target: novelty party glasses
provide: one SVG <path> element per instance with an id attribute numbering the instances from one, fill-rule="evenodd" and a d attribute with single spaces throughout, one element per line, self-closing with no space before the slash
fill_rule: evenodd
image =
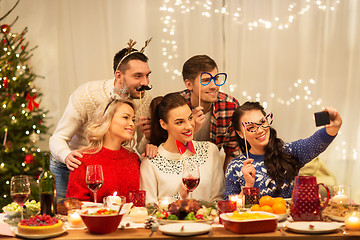
<path id="1" fill-rule="evenodd" d="M 272 124 L 273 120 L 273 114 L 272 112 L 270 113 L 260 120 L 260 123 L 250 122 L 243 122 L 243 124 L 247 131 L 252 132 L 256 132 L 260 127 L 264 128 L 264 129 L 269 127 Z"/>
<path id="2" fill-rule="evenodd" d="M 201 85 L 206 86 L 210 84 L 211 80 L 213 80 L 215 85 L 217 86 L 221 86 L 225 84 L 227 78 L 227 74 L 225 73 L 219 73 L 214 76 L 207 72 L 202 72 L 200 76 L 200 81 Z"/>

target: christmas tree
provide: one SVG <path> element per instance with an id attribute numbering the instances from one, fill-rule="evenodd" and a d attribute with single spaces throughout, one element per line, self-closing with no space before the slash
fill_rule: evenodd
<path id="1" fill-rule="evenodd" d="M 29 43 L 25 41 L 25 36 L 27 32 L 27 27 L 20 33 L 12 33 L 11 30 L 17 19 L 17 18 L 10 24 L 5 23 L 4 20 L 19 2 L 17 1 L 13 8 L 0 18 L 0 104 L 0 137 L 1 141 L 0 150 L 0 174 L 1 178 L 0 191 L 0 208 L 12 202 L 10 191 L 10 181 L 12 176 L 17 175 L 28 175 L 31 180 L 32 192 L 30 199 L 38 200 L 38 190 L 37 179 L 41 171 L 41 164 L 45 153 L 35 145 L 47 133 L 48 129 L 44 124 L 44 119 L 47 112 L 40 107 L 41 103 L 39 99 L 42 94 L 35 88 L 34 81 L 38 76 L 33 72 L 29 64 L 33 51 L 36 47 L 30 48 Z"/>

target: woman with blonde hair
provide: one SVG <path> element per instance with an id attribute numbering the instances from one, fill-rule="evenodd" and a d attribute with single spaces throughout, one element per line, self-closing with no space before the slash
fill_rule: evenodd
<path id="1" fill-rule="evenodd" d="M 104 180 L 103 186 L 97 192 L 97 199 L 100 203 L 104 197 L 111 195 L 116 191 L 118 195 L 127 196 L 129 191 L 138 190 L 140 185 L 140 176 L 139 172 L 140 162 L 139 157 L 131 148 L 134 139 L 135 123 L 135 108 L 133 102 L 126 100 L 121 100 L 113 99 L 106 105 L 100 106 L 94 116 L 94 120 L 88 124 L 86 135 L 89 145 L 79 150 L 83 155 L 80 167 L 70 173 L 68 187 L 66 197 L 75 197 L 82 201 L 93 201 L 93 195 L 86 185 L 85 176 L 86 178 L 86 167 L 89 165 L 101 165 L 103 170 Z"/>

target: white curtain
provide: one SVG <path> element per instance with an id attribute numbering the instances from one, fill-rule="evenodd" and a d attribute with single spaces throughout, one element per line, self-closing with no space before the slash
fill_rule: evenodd
<path id="1" fill-rule="evenodd" d="M 307 137 L 316 130 L 312 114 L 325 106 L 333 106 L 342 114 L 343 125 L 340 133 L 325 153 L 320 156 L 337 178 L 338 183 L 352 184 L 352 198 L 360 203 L 360 188 L 358 177 L 360 170 L 359 152 L 360 148 L 360 107 L 360 78 L 360 3 L 356 0 L 237 0 L 200 0 L 196 1 L 182 0 L 101 0 L 22 0 L 16 9 L 1 24 L 10 23 L 19 15 L 19 19 L 10 31 L 19 33 L 26 25 L 29 31 L 25 37 L 32 46 L 38 45 L 30 64 L 36 73 L 46 78 L 36 80 L 35 84 L 44 95 L 41 104 L 44 108 L 49 110 L 48 125 L 54 124 L 49 133 L 53 131 L 64 110 L 70 95 L 80 84 L 93 80 L 112 78 L 112 58 L 116 52 L 125 46 L 130 37 L 138 42 L 137 47 L 141 48 L 146 39 L 154 37 L 145 53 L 150 57 L 151 81 L 153 86 L 152 95 L 156 96 L 183 89 L 181 73 L 182 65 L 188 58 L 196 54 L 208 54 L 218 63 L 219 71 L 228 73 L 228 80 L 221 90 L 239 99 L 240 103 L 249 100 L 262 102 L 268 112 L 272 111 L 275 117 L 274 125 L 283 141 L 291 141 Z M 0 16 L 9 9 L 15 1 L 3 0 L 0 4 Z M 46 140 L 39 145 L 48 149 Z"/>

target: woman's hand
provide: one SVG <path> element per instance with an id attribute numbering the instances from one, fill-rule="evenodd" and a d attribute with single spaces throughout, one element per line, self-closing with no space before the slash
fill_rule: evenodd
<path id="1" fill-rule="evenodd" d="M 326 127 L 326 129 L 327 133 L 332 136 L 338 135 L 337 134 L 342 124 L 342 119 L 340 115 L 336 109 L 332 107 L 328 107 L 328 106 L 324 108 L 323 107 L 323 111 L 327 111 L 329 114 L 330 119 L 330 123 L 324 127 Z"/>
<path id="2" fill-rule="evenodd" d="M 245 187 L 252 187 L 254 186 L 255 178 L 256 171 L 253 165 L 252 166 L 253 159 L 246 159 L 244 162 L 243 166 L 241 169 L 242 174 L 244 175 L 245 181 Z"/>
<path id="3" fill-rule="evenodd" d="M 157 155 L 158 147 L 155 145 L 151 144 L 147 144 L 146 147 L 145 152 L 140 156 L 145 157 L 149 158 L 147 159 L 151 159 L 153 158 Z"/>

